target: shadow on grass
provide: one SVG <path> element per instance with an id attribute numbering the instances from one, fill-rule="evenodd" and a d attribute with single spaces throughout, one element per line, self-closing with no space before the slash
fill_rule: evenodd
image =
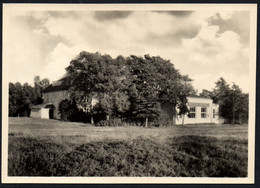
<path id="1" fill-rule="evenodd" d="M 129 142 L 125 141 L 106 140 L 78 145 L 76 144 L 68 150 L 67 146 L 37 139 L 9 136 L 8 173 L 9 176 L 151 176 L 160 177 L 164 176 L 173 177 L 247 177 L 247 141 L 232 140 L 222 140 L 211 137 L 195 136 L 187 136 L 177 137 L 169 140 L 167 144 L 148 139 L 139 138 Z"/>

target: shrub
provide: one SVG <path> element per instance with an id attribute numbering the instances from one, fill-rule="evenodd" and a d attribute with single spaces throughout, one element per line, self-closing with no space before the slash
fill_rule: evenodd
<path id="1" fill-rule="evenodd" d="M 165 127 L 171 125 L 172 123 L 169 118 L 169 117 L 166 113 L 162 112 L 157 120 L 154 121 L 149 123 L 150 126 L 161 127 Z"/>
<path id="2" fill-rule="evenodd" d="M 71 103 L 68 99 L 66 99 L 62 101 L 59 104 L 58 109 L 62 120 L 66 121 L 70 121 L 70 120 L 74 113 L 76 113 L 78 111 L 76 106 Z"/>
<path id="3" fill-rule="evenodd" d="M 9 136 L 8 155 L 8 175 L 11 176 L 154 176 L 161 177 L 165 176 L 172 177 L 247 177 L 247 149 L 243 146 L 247 146 L 247 142 L 231 140 L 220 140 L 212 137 L 196 136 L 183 136 L 170 139 L 167 144 L 156 140 L 144 138 L 138 138 L 130 141 L 124 140 L 106 140 L 80 144 L 74 143 L 68 150 L 68 145 L 62 143 L 58 144 L 49 140 L 44 140 L 29 138 Z"/>
<path id="4" fill-rule="evenodd" d="M 77 122 L 81 122 L 90 123 L 90 118 L 87 114 L 82 111 L 81 111 L 77 108 L 76 104 L 72 102 L 67 99 L 61 101 L 58 108 L 59 110 L 60 115 L 62 120 L 67 121 Z"/>
<path id="5" fill-rule="evenodd" d="M 96 125 L 99 126 L 114 126 L 112 127 L 119 126 L 123 126 L 124 124 L 121 119 L 117 118 L 113 118 L 113 119 L 106 120 L 102 120 L 97 123 Z"/>
<path id="6" fill-rule="evenodd" d="M 26 138 L 20 137 L 14 139 L 8 140 L 12 142 L 9 144 L 8 167 L 8 175 L 13 176 L 52 176 L 57 175 L 62 168 L 60 166 L 64 149 L 63 145 L 59 145 L 51 142 L 42 142 L 36 139 L 30 138 Z"/>

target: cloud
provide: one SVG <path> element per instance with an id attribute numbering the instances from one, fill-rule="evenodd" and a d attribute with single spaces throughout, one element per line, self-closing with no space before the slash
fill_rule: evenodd
<path id="1" fill-rule="evenodd" d="M 174 29 L 171 30 L 167 33 L 163 35 L 159 35 L 158 33 L 148 33 L 144 40 L 148 41 L 149 44 L 163 47 L 170 46 L 178 46 L 182 43 L 182 39 L 191 39 L 197 36 L 200 30 L 200 26 L 191 24 L 190 26 L 185 28 L 185 27 Z"/>
<path id="2" fill-rule="evenodd" d="M 133 55 L 143 56 L 145 54 L 149 54 L 152 56 L 160 56 L 165 59 L 169 59 L 182 74 L 188 74 L 194 81 L 194 87 L 197 89 L 210 89 L 214 86 L 214 82 L 222 76 L 226 76 L 228 80 L 237 82 L 245 91 L 248 79 L 249 49 L 240 38 L 249 34 L 248 28 L 244 24 L 239 30 L 234 22 L 240 14 L 236 12 L 190 11 L 182 13 L 173 11 L 175 13 L 161 13 L 150 11 L 136 11 L 132 12 L 118 11 L 101 11 L 97 12 L 93 11 L 33 11 L 35 12 L 16 13 L 16 18 L 12 17 L 8 30 L 9 36 L 7 40 L 10 47 L 8 51 L 8 56 L 9 64 L 13 67 L 10 71 L 11 74 L 19 77 L 11 77 L 12 80 L 33 80 L 33 76 L 38 74 L 43 77 L 47 77 L 53 81 L 60 78 L 65 72 L 65 68 L 69 65 L 70 60 L 82 51 L 99 52 L 116 57 L 120 55 L 126 56 Z M 228 28 L 229 21 L 235 24 Z M 249 16 L 241 19 L 249 21 Z M 209 18 L 215 21 L 209 22 Z"/>
<path id="3" fill-rule="evenodd" d="M 69 66 L 70 61 L 78 55 L 82 50 L 83 49 L 87 50 L 90 49 L 86 46 L 80 46 L 80 45 L 72 47 L 62 44 L 64 43 L 59 43 L 51 53 L 47 56 L 46 60 L 46 64 L 45 68 L 40 71 L 39 73 L 41 77 L 46 77 L 53 81 L 56 80 L 60 79 L 66 72 L 65 68 Z"/>
<path id="4" fill-rule="evenodd" d="M 126 18 L 133 12 L 129 11 L 96 11 L 95 14 L 95 18 L 99 21 L 105 21 L 107 20 L 122 19 Z"/>
<path id="5" fill-rule="evenodd" d="M 178 18 L 170 16 L 167 14 L 158 14 L 155 12 L 147 12 L 141 11 L 132 13 L 132 16 L 123 22 L 123 26 L 124 30 L 118 33 L 122 33 L 126 36 L 124 38 L 131 40 L 134 42 L 140 42 L 140 43 L 158 46 L 165 48 L 171 46 L 175 46 L 180 45 L 183 38 L 192 38 L 196 36 L 199 32 L 200 28 L 199 24 L 193 22 L 193 20 L 187 19 L 184 25 Z"/>
<path id="6" fill-rule="evenodd" d="M 191 15 L 194 11 L 153 11 L 155 12 L 164 14 L 168 14 L 176 17 L 186 17 Z"/>
<path id="7" fill-rule="evenodd" d="M 72 18 L 70 17 L 74 18 L 78 18 L 79 17 L 78 14 L 80 12 L 82 13 L 82 11 L 50 11 L 45 12 L 49 15 L 48 16 L 57 18 L 61 17 L 62 18 Z"/>
<path id="8" fill-rule="evenodd" d="M 223 16 L 223 14 L 217 14 L 212 17 L 209 19 L 209 23 L 210 25 L 214 25 L 219 27 L 219 29 L 217 33 L 221 34 L 227 31 L 232 31 L 237 33 L 240 37 L 241 43 L 244 45 L 248 46 L 249 44 L 249 37 L 250 31 L 249 33 L 250 25 L 249 19 L 250 15 L 250 12 L 248 11 L 237 11 L 227 16 Z"/>
<path id="9" fill-rule="evenodd" d="M 175 52 L 175 58 L 178 66 L 183 73 L 190 75 L 190 77 L 194 79 L 194 86 L 201 91 L 203 88 L 208 89 L 212 89 L 215 81 L 221 77 L 227 78 L 230 82 L 234 82 L 240 85 L 244 91 L 248 91 L 248 88 L 245 83 L 249 81 L 248 77 L 249 71 L 249 48 L 244 48 L 240 41 L 240 36 L 236 33 L 232 31 L 228 31 L 218 34 L 218 26 L 204 26 L 196 37 L 192 39 L 184 39 L 182 48 L 177 52 Z"/>

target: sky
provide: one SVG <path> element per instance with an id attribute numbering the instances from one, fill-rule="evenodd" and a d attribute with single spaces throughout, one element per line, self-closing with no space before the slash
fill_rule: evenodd
<path id="1" fill-rule="evenodd" d="M 179 70 L 181 74 L 187 75 L 191 78 L 194 88 L 200 92 L 203 89 L 212 90 L 217 80 L 222 76 L 230 85 L 233 82 L 239 85 L 244 92 L 248 92 L 249 74 L 249 62 L 250 16 L 249 11 L 172 11 L 55 11 L 26 11 L 21 9 L 20 11 L 13 11 L 8 14 L 7 24 L 4 28 L 7 36 L 4 40 L 5 48 L 5 64 L 8 64 L 8 73 L 10 82 L 33 83 L 34 76 L 39 75 L 42 79 L 47 77 L 51 81 L 59 80 L 65 73 L 65 68 L 69 66 L 70 61 L 78 55 L 81 51 L 98 52 L 110 55 L 115 58 L 119 55 L 127 56 L 132 55 L 143 56 L 148 53 L 151 56 L 158 56 L 171 61 L 175 68 Z"/>

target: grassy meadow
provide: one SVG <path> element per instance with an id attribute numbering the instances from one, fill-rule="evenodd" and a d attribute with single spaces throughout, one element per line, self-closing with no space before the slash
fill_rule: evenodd
<path id="1" fill-rule="evenodd" d="M 96 127 L 89 124 L 66 122 L 54 120 L 43 120 L 28 118 L 9 118 L 8 159 L 8 175 L 11 176 L 143 176 L 166 177 L 247 177 L 248 140 L 248 125 L 193 125 L 145 128 L 133 126 L 115 127 Z"/>

